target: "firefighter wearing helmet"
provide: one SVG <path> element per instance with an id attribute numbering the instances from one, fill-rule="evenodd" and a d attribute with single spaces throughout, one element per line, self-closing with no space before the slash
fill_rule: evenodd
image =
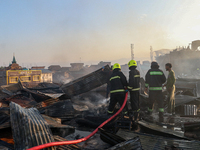
<path id="1" fill-rule="evenodd" d="M 133 114 L 135 122 L 137 120 L 140 108 L 139 107 L 139 98 L 140 92 L 139 94 L 140 90 L 140 72 L 136 69 L 137 67 L 137 62 L 134 60 L 130 60 L 128 64 L 130 72 L 129 73 L 129 84 L 128 89 L 130 92 L 130 99 L 132 111 L 131 114 Z"/>
<path id="2" fill-rule="evenodd" d="M 150 90 L 149 91 L 149 104 L 148 111 L 149 115 L 151 115 L 153 110 L 154 104 L 156 103 L 158 104 L 159 112 L 159 122 L 163 122 L 164 118 L 163 117 L 164 110 L 163 101 L 164 97 L 163 99 L 162 88 L 162 83 L 163 85 L 166 81 L 166 78 L 162 70 L 159 69 L 159 66 L 157 62 L 152 62 L 151 64 L 151 68 L 147 73 L 145 77 L 145 83 L 146 91 Z"/>
<path id="3" fill-rule="evenodd" d="M 121 71 L 121 67 L 120 64 L 116 63 L 113 66 L 112 71 L 113 69 L 113 71 L 110 78 L 110 101 L 108 109 L 108 114 L 112 115 L 114 111 L 115 105 L 118 103 L 122 106 L 123 103 L 125 98 L 126 88 L 128 85 L 127 80 L 125 76 Z M 127 104 L 124 109 L 124 114 L 126 114 L 128 109 L 127 108 Z"/>

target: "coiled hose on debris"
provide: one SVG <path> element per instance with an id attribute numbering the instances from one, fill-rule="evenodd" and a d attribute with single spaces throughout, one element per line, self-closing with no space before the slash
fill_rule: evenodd
<path id="1" fill-rule="evenodd" d="M 30 148 L 27 150 L 38 150 L 43 149 L 49 147 L 63 145 L 67 145 L 80 143 L 85 141 L 92 137 L 96 132 L 97 134 L 98 129 L 103 127 L 103 126 L 109 122 L 113 119 L 122 111 L 126 104 L 128 95 L 128 91 L 125 96 L 125 99 L 122 106 L 121 107 L 114 115 L 105 121 L 100 125 L 89 135 L 83 138 L 76 140 L 70 141 L 66 141 L 54 142 L 48 143 L 41 145 Z"/>

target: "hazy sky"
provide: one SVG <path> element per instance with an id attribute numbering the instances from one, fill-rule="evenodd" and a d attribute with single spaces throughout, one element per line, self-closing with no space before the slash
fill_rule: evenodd
<path id="1" fill-rule="evenodd" d="M 176 48 L 176 46 L 187 46 L 193 40 L 200 39 L 200 5 L 199 0 L 0 0 L 0 65 L 8 65 L 12 58 L 14 52 L 18 63 L 23 66 L 34 65 L 60 64 L 65 67 L 71 62 L 80 62 L 80 56 L 82 62 L 89 64 L 101 61 L 111 61 L 120 60 L 120 62 L 124 62 L 130 58 L 130 44 L 134 43 L 135 59 L 140 60 L 150 59 L 149 52 L 150 45 L 155 50 L 164 48 L 171 49 Z"/>

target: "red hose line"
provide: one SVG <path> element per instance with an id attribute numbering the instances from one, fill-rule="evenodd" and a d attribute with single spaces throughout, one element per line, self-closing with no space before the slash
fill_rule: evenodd
<path id="1" fill-rule="evenodd" d="M 30 148 L 27 150 L 38 150 L 43 149 L 49 147 L 62 145 L 66 145 L 75 144 L 83 142 L 87 140 L 91 137 L 97 132 L 99 128 L 101 128 L 110 121 L 114 118 L 122 111 L 126 104 L 128 95 L 128 91 L 125 96 L 125 99 L 122 106 L 121 107 L 114 115 L 105 121 L 99 126 L 89 135 L 81 139 L 71 141 L 67 141 L 55 142 L 48 143 L 41 145 Z"/>

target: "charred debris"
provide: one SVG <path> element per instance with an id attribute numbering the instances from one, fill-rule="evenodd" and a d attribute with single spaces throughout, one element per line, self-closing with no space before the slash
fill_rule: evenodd
<path id="1" fill-rule="evenodd" d="M 106 93 L 106 83 L 107 77 L 104 71 L 100 69 L 77 79 L 66 84 L 60 85 L 49 83 L 41 83 L 34 87 L 28 88 L 23 85 L 19 79 L 18 83 L 4 86 L 1 86 L 0 91 L 0 149 L 14 149 L 19 150 L 29 148 L 46 143 L 57 141 L 73 140 L 82 138 L 88 135 L 105 120 L 108 119 L 107 112 L 108 101 L 105 97 Z M 176 115 L 165 115 L 163 124 L 158 122 L 158 114 L 153 112 L 153 120 L 145 115 L 148 99 L 148 94 L 144 92 L 144 79 L 141 77 L 140 106 L 140 115 L 139 120 L 135 121 L 121 114 L 103 127 L 88 141 L 73 145 L 66 145 L 48 148 L 51 149 L 66 150 L 79 149 L 105 149 L 114 150 L 131 149 L 138 150 L 142 149 L 146 150 L 153 149 L 151 150 L 167 149 L 165 150 L 200 149 L 200 79 L 181 78 L 177 79 L 176 88 Z M 103 69 L 109 71 L 110 67 L 107 65 Z M 129 98 L 127 104 L 130 105 Z"/>

